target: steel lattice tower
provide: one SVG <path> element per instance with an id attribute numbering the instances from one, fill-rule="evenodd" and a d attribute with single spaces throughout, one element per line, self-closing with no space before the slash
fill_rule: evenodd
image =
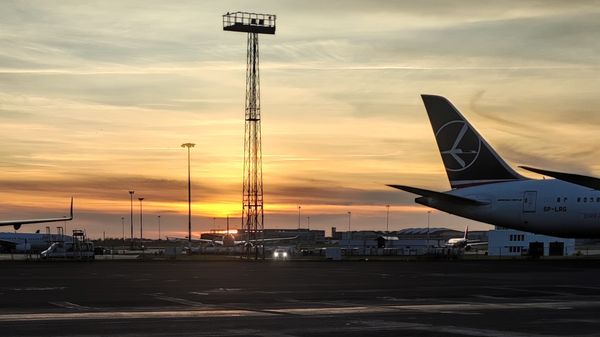
<path id="1" fill-rule="evenodd" d="M 244 158 L 243 189 L 243 205 L 242 224 L 247 242 L 245 246 L 246 259 L 250 259 L 253 250 L 254 258 L 264 257 L 264 225 L 262 161 L 261 130 L 260 89 L 259 64 L 259 45 L 258 34 L 275 34 L 276 15 L 239 12 L 223 14 L 223 30 L 247 33 L 247 57 L 246 80 L 245 115 Z"/>

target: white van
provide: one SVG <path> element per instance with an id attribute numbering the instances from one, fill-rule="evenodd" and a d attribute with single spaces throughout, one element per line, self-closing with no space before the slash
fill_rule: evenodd
<path id="1" fill-rule="evenodd" d="M 49 248 L 43 251 L 40 255 L 42 259 L 53 258 L 67 258 L 71 259 L 94 260 L 95 256 L 94 251 L 94 244 L 91 242 L 78 242 L 74 243 L 70 242 L 53 242 Z"/>

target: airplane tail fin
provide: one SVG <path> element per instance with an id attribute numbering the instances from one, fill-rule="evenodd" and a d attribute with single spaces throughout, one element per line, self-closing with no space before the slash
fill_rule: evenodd
<path id="1" fill-rule="evenodd" d="M 468 231 L 469 233 L 468 225 L 467 225 L 464 232 L 464 239 L 467 240 L 468 238 Z"/>
<path id="2" fill-rule="evenodd" d="M 68 219 L 72 220 L 73 218 L 73 197 L 71 197 L 70 210 L 70 215 Z"/>
<path id="3" fill-rule="evenodd" d="M 436 140 L 448 177 L 452 189 L 498 182 L 526 179 L 511 168 L 447 99 L 441 96 L 431 95 L 421 95 L 435 135 Z"/>

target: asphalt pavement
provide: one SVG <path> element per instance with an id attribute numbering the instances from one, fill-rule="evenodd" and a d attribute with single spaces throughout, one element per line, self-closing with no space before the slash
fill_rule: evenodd
<path id="1" fill-rule="evenodd" d="M 594 260 L 486 260 L 476 261 L 363 261 L 347 262 L 271 261 L 255 262 L 233 261 L 107 261 L 87 262 L 0 262 L 0 329 L 2 336 L 214 336 L 398 336 L 600 336 L 600 261 Z"/>

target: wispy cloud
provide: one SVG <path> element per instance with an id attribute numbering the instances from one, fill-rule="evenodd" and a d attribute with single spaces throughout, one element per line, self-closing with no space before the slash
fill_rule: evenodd
<path id="1" fill-rule="evenodd" d="M 384 187 L 388 183 L 404 183 L 441 190 L 449 188 L 419 94 L 430 93 L 447 95 L 509 162 L 600 174 L 596 150 L 600 81 L 600 43 L 595 35 L 600 29 L 600 12 L 597 1 L 461 1 L 292 1 L 266 0 L 254 4 L 251 10 L 273 12 L 279 16 L 277 35 L 261 37 L 261 67 L 263 156 L 268 219 L 273 226 L 296 224 L 295 204 L 303 204 L 316 227 L 344 226 L 346 210 L 353 209 L 353 223 L 371 229 L 382 223 L 381 205 L 394 204 L 396 226 L 422 225 L 425 209 L 414 204 L 412 195 Z M 148 212 L 169 214 L 173 222 L 169 230 L 178 231 L 185 199 L 186 157 L 180 143 L 196 142 L 192 155 L 196 218 L 207 229 L 212 216 L 238 212 L 241 191 L 246 36 L 221 31 L 221 14 L 249 7 L 245 1 L 108 1 L 89 3 L 71 0 L 58 2 L 8 1 L 0 13 L 0 122 L 3 128 L 0 158 L 4 203 L 0 215 L 13 218 L 24 212 L 46 212 L 61 208 L 71 192 L 78 197 L 82 220 L 91 233 L 98 233 L 103 224 L 113 224 L 109 231 L 120 232 L 120 215 L 128 210 L 126 190 L 133 188 L 148 196 Z M 442 225 L 462 227 L 462 220 L 439 213 L 435 218 Z"/>

